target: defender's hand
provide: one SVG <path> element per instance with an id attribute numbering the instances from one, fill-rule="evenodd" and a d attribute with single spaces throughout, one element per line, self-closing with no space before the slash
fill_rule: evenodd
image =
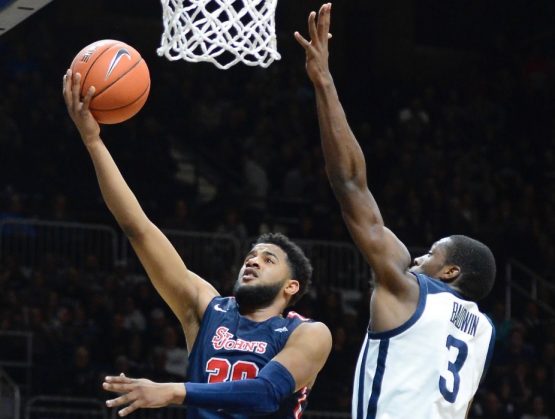
<path id="1" fill-rule="evenodd" d="M 69 68 L 63 78 L 63 94 L 65 103 L 70 116 L 77 128 L 86 146 L 99 139 L 100 128 L 98 123 L 90 112 L 89 107 L 90 103 L 95 91 L 94 86 L 90 86 L 82 102 L 80 97 L 81 81 L 81 76 L 79 73 L 73 74 Z"/>
<path id="2" fill-rule="evenodd" d="M 181 404 L 185 396 L 185 388 L 184 383 L 157 383 L 147 379 L 134 379 L 127 377 L 123 373 L 118 376 L 110 376 L 106 377 L 103 385 L 104 390 L 122 394 L 121 396 L 105 402 L 108 407 L 116 407 L 127 404 L 129 405 L 118 412 L 119 416 L 124 417 L 141 408 L 158 408 L 167 406 L 171 404 Z"/>
<path id="3" fill-rule="evenodd" d="M 314 84 L 322 84 L 331 80 L 331 76 L 329 72 L 328 59 L 329 55 L 328 48 L 328 40 L 332 37 L 329 32 L 331 16 L 331 3 L 327 3 L 322 5 L 318 13 L 318 18 L 316 23 L 316 12 L 310 12 L 308 20 L 308 29 L 310 37 L 310 42 L 305 39 L 299 32 L 295 32 L 295 37 L 299 44 L 305 49 L 306 55 L 306 69 L 309 77 Z"/>

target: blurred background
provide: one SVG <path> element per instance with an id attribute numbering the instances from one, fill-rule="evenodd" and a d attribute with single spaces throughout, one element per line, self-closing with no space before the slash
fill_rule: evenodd
<path id="1" fill-rule="evenodd" d="M 238 65 L 224 72 L 209 64 L 170 62 L 155 55 L 162 32 L 161 6 L 157 1 L 123 0 L 85 2 L 56 0 L 0 37 L 0 418 L 107 418 L 115 414 L 103 408 L 102 376 L 121 372 L 158 380 L 183 380 L 187 366 L 185 343 L 178 322 L 153 289 L 101 198 L 90 160 L 65 109 L 61 93 L 62 76 L 79 50 L 96 39 L 119 39 L 137 48 L 149 65 L 152 82 L 150 97 L 139 114 L 123 124 L 103 127 L 102 136 L 149 217 L 165 231 L 191 268 L 229 295 L 243 252 L 259 233 L 279 230 L 298 240 L 315 264 L 314 288 L 294 310 L 327 323 L 334 335 L 334 349 L 312 392 L 306 417 L 349 417 L 353 371 L 368 319 L 369 270 L 350 240 L 325 176 L 312 87 L 304 71 L 304 52 L 292 37 L 295 29 L 306 35 L 306 17 L 322 3 L 311 0 L 280 0 L 275 18 L 281 59 L 265 70 Z M 369 183 L 387 224 L 410 249 L 414 258 L 444 235 L 467 234 L 489 244 L 497 258 L 498 276 L 493 293 L 480 304 L 497 326 L 497 342 L 491 367 L 470 409 L 470 418 L 553 418 L 555 389 L 555 100 L 555 1 L 525 0 L 466 2 L 459 0 L 339 0 L 333 3 L 330 66 L 351 126 L 366 155 Z M 184 417 L 180 409 L 137 413 L 135 417 Z"/>

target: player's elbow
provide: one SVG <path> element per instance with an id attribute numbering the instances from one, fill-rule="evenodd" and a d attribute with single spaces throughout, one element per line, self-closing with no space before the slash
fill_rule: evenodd
<path id="1" fill-rule="evenodd" d="M 118 222 L 118 224 L 120 228 L 126 237 L 130 239 L 136 236 L 137 234 L 136 228 L 135 228 L 134 224 L 128 222 L 120 221 L 122 222 Z"/>
<path id="2" fill-rule="evenodd" d="M 151 222 L 147 219 L 142 220 L 130 219 L 118 219 L 118 224 L 125 235 L 129 240 L 137 240 L 146 233 L 151 225 Z"/>
<path id="3" fill-rule="evenodd" d="M 362 217 L 359 213 L 358 209 L 352 205 L 348 206 L 342 206 L 342 215 L 349 230 L 354 238 L 364 238 L 364 248 L 369 249 L 375 249 L 372 251 L 378 251 L 386 245 L 386 239 L 387 229 L 384 224 L 382 218 L 372 213 L 365 213 Z"/>
<path id="4" fill-rule="evenodd" d="M 141 231 L 136 225 L 129 223 L 120 223 L 119 225 L 121 229 L 127 238 L 131 240 L 137 239 L 140 235 L 140 231 Z"/>
<path id="5" fill-rule="evenodd" d="M 256 413 L 263 414 L 269 414 L 274 413 L 280 409 L 281 403 L 295 391 L 295 382 L 290 372 L 278 362 L 272 361 L 260 371 L 257 378 L 255 379 L 257 391 L 253 392 L 252 403 L 252 408 Z"/>
<path id="6" fill-rule="evenodd" d="M 366 189 L 366 184 L 360 181 L 355 177 L 333 177 L 329 176 L 329 181 L 331 188 L 339 202 L 348 201 L 354 196 L 359 194 Z"/>
<path id="7" fill-rule="evenodd" d="M 346 162 L 343 164 L 326 164 L 325 169 L 331 188 L 338 191 L 344 190 L 346 191 L 356 189 L 366 188 L 366 169 L 364 163 L 360 164 L 352 162 Z"/>
<path id="8" fill-rule="evenodd" d="M 257 395 L 252 397 L 252 404 L 251 408 L 253 413 L 260 414 L 271 414 L 276 412 L 279 410 L 283 397 L 270 380 L 260 377 L 255 378 L 259 383 L 260 388 L 262 391 Z"/>

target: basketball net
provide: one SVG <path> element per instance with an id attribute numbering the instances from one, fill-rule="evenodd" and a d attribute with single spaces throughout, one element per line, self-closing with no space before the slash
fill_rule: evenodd
<path id="1" fill-rule="evenodd" d="M 252 66 L 268 67 L 273 61 L 282 58 L 278 52 L 275 31 L 275 11 L 278 0 L 162 0 L 164 31 L 157 53 L 172 61 L 182 59 L 192 62 L 210 62 L 222 69 L 227 69 L 239 62 Z"/>

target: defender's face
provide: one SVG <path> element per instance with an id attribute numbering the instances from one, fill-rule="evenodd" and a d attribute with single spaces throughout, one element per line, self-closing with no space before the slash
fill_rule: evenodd
<path id="1" fill-rule="evenodd" d="M 234 286 L 233 293 L 239 306 L 244 310 L 264 308 L 272 304 L 276 298 L 286 285 L 291 274 L 286 258 L 288 257 L 283 250 L 277 246 L 272 244 L 258 244 L 247 254 L 237 280 Z"/>
<path id="2" fill-rule="evenodd" d="M 420 273 L 431 277 L 438 278 L 445 264 L 447 248 L 450 240 L 449 238 L 443 238 L 432 245 L 428 253 L 414 259 L 413 265 L 410 269 L 411 272 Z"/>

